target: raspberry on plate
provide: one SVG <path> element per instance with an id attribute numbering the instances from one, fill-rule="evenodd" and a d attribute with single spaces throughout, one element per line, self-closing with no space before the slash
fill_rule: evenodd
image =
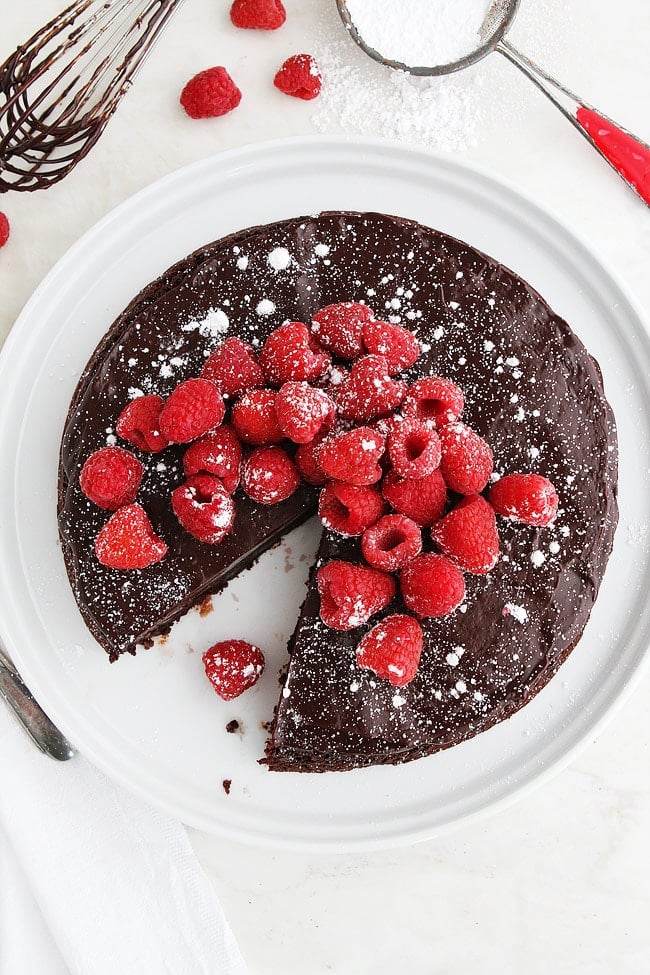
<path id="1" fill-rule="evenodd" d="M 199 474 L 209 474 L 221 479 L 228 493 L 232 494 L 239 485 L 242 453 L 242 447 L 232 427 L 224 425 L 216 431 L 193 443 L 186 451 L 183 458 L 183 465 L 186 478 Z"/>
<path id="2" fill-rule="evenodd" d="M 408 517 L 421 527 L 428 527 L 442 517 L 447 498 L 446 486 L 440 470 L 436 469 L 430 474 L 416 480 L 400 478 L 395 472 L 388 472 L 382 483 L 382 490 L 385 499 L 396 511 Z"/>
<path id="3" fill-rule="evenodd" d="M 296 466 L 287 453 L 282 448 L 274 446 L 256 448 L 245 458 L 242 468 L 242 486 L 245 493 L 253 500 L 261 504 L 274 505 L 289 498 L 299 487 L 300 477 Z"/>
<path id="4" fill-rule="evenodd" d="M 379 320 L 365 323 L 363 329 L 363 343 L 367 353 L 381 355 L 387 360 L 389 373 L 394 374 L 411 367 L 417 360 L 420 354 L 420 347 L 415 335 L 407 329 L 399 325 Z"/>
<path id="5" fill-rule="evenodd" d="M 277 392 L 271 389 L 256 389 L 244 394 L 234 405 L 232 411 L 231 421 L 236 433 L 241 440 L 248 444 L 259 445 L 278 443 L 283 439 L 283 432 L 278 423 L 275 407 Z"/>
<path id="6" fill-rule="evenodd" d="M 160 415 L 164 406 L 164 400 L 158 395 L 150 394 L 134 399 L 124 407 L 119 416 L 116 427 L 117 435 L 142 451 L 157 453 L 163 450 L 169 445 L 169 441 L 160 430 Z"/>
<path id="7" fill-rule="evenodd" d="M 313 316 L 312 329 L 320 344 L 341 359 L 356 359 L 363 355 L 363 329 L 366 322 L 374 320 L 374 314 L 368 306 L 357 302 L 342 302 L 323 307 Z"/>
<path id="8" fill-rule="evenodd" d="M 232 529 L 235 516 L 235 509 L 233 500 L 220 479 L 208 474 L 200 474 L 190 477 L 172 492 L 172 507 L 179 522 L 186 531 L 200 541 L 210 544 L 219 544 Z"/>
<path id="9" fill-rule="evenodd" d="M 230 19 L 234 26 L 245 29 L 274 30 L 279 28 L 286 22 L 286 12 L 281 0 L 233 0 L 230 11 Z"/>
<path id="10" fill-rule="evenodd" d="M 462 390 L 450 380 L 444 378 L 429 376 L 416 381 L 409 386 L 402 404 L 402 412 L 405 417 L 418 419 L 432 423 L 437 429 L 458 419 L 464 407 L 464 396 Z"/>
<path id="11" fill-rule="evenodd" d="M 331 362 L 331 358 L 319 345 L 305 324 L 301 322 L 288 321 L 274 330 L 268 337 L 260 354 L 260 363 L 267 381 L 271 384 L 279 386 L 288 381 L 312 381 L 323 375 L 327 370 Z"/>
<path id="12" fill-rule="evenodd" d="M 8 242 L 10 235 L 10 224 L 6 215 L 2 212 L 0 212 L 0 249 Z"/>
<path id="13" fill-rule="evenodd" d="M 350 536 L 360 535 L 380 518 L 385 509 L 384 501 L 378 489 L 370 486 L 357 486 L 340 482 L 328 482 L 320 492 L 318 513 L 322 524 L 327 528 L 339 534 Z"/>
<path id="14" fill-rule="evenodd" d="M 143 467 L 139 460 L 130 452 L 122 448 L 110 446 L 96 451 L 87 459 L 82 468 L 79 479 L 81 489 L 86 497 L 101 508 L 109 510 L 114 510 L 133 503 L 142 479 Z"/>
<path id="15" fill-rule="evenodd" d="M 355 485 L 367 485 L 375 483 L 382 478 L 382 470 L 378 462 L 384 454 L 385 438 L 375 430 L 369 427 L 362 426 L 346 432 L 326 438 L 319 449 L 318 462 L 321 468 L 329 478 Z"/>
<path id="16" fill-rule="evenodd" d="M 551 481 L 541 475 L 531 473 L 504 475 L 490 490 L 489 501 L 497 513 L 512 520 L 540 527 L 549 526 L 557 517 L 558 501 L 557 493 Z"/>
<path id="17" fill-rule="evenodd" d="M 408 563 L 402 571 L 400 577 L 401 592 L 405 605 L 418 616 L 436 618 L 448 615 L 460 605 L 465 595 L 465 585 L 463 575 L 459 568 L 443 555 L 431 554 L 427 553 L 419 556 Z"/>
<path id="18" fill-rule="evenodd" d="M 137 503 L 124 506 L 116 511 L 100 531 L 95 542 L 95 553 L 99 562 L 108 567 L 121 570 L 143 569 L 161 560 L 167 553 L 167 545 L 154 533 L 150 520 L 142 507 Z"/>
<path id="19" fill-rule="evenodd" d="M 317 573 L 317 582 L 320 599 L 320 614 L 323 621 L 328 627 L 343 631 L 353 629 L 366 623 L 371 617 L 389 604 L 395 594 L 395 582 L 392 576 L 380 571 L 344 561 L 333 561 L 321 567 Z"/>
<path id="20" fill-rule="evenodd" d="M 367 355 L 358 359 L 353 365 L 349 375 L 341 382 L 337 399 L 340 415 L 344 418 L 360 421 L 368 421 L 385 415 L 396 409 L 402 401 L 407 387 L 405 382 L 393 379 L 390 375 L 387 362 L 383 356 Z"/>
<path id="21" fill-rule="evenodd" d="M 494 511 L 485 499 L 479 495 L 473 495 L 465 498 L 448 514 L 433 526 L 431 533 L 433 540 L 444 554 L 448 556 L 458 567 L 473 574 L 483 575 L 491 571 L 498 561 L 500 547 Z"/>
<path id="22" fill-rule="evenodd" d="M 327 435 L 323 433 L 315 437 L 312 441 L 298 446 L 294 459 L 302 479 L 307 483 L 314 486 L 321 486 L 325 484 L 328 478 L 323 471 L 318 460 L 318 456 L 322 443 Z"/>
<path id="23" fill-rule="evenodd" d="M 274 86 L 286 94 L 304 100 L 311 100 L 319 96 L 322 86 L 322 76 L 316 60 L 310 54 L 297 54 L 286 59 L 274 77 Z"/>
<path id="24" fill-rule="evenodd" d="M 215 66 L 200 72 L 187 82 L 181 93 L 180 102 L 187 115 L 194 119 L 220 117 L 230 112 L 240 104 L 242 94 L 240 90 L 235 84 L 224 66 Z"/>
<path id="25" fill-rule="evenodd" d="M 439 429 L 439 435 L 442 451 L 440 466 L 441 472 L 448 487 L 459 494 L 468 495 L 479 493 L 484 489 L 493 471 L 493 453 L 487 442 L 465 424 L 460 422 L 453 422 Z"/>
<path id="26" fill-rule="evenodd" d="M 377 623 L 362 639 L 356 651 L 357 664 L 362 668 L 368 669 L 397 687 L 402 687 L 411 682 L 416 675 L 423 647 L 423 637 L 421 625 L 413 617 L 401 614 L 394 614 Z"/>
<path id="27" fill-rule="evenodd" d="M 389 458 L 393 469 L 399 477 L 407 479 L 419 479 L 431 474 L 439 467 L 441 458 L 441 445 L 439 436 L 431 426 L 423 421 L 415 419 L 405 419 L 400 423 L 395 423 L 388 437 L 387 443 Z"/>
<path id="28" fill-rule="evenodd" d="M 236 336 L 227 339 L 210 354 L 201 371 L 201 378 L 212 380 L 225 398 L 232 398 L 265 385 L 264 375 L 254 350 L 249 344 Z"/>
<path id="29" fill-rule="evenodd" d="M 265 665 L 264 655 L 260 648 L 243 640 L 229 640 L 216 643 L 201 655 L 206 675 L 218 695 L 225 701 L 231 701 L 238 697 L 246 690 L 256 684 L 263 672 Z"/>
<path id="30" fill-rule="evenodd" d="M 306 382 L 288 381 L 280 388 L 275 401 L 275 408 L 278 424 L 284 435 L 294 442 L 303 444 L 311 442 L 320 432 L 330 430 L 336 417 L 336 408 L 332 399 L 322 390 L 311 386 Z"/>
<path id="31" fill-rule="evenodd" d="M 215 384 L 208 380 L 200 378 L 191 378 L 181 383 L 175 388 L 166 401 L 159 418 L 161 432 L 171 443 L 187 443 L 200 437 L 220 424 L 225 416 L 225 408 L 222 396 Z"/>
<path id="32" fill-rule="evenodd" d="M 362 554 L 369 565 L 385 572 L 396 572 L 419 554 L 422 548 L 421 530 L 415 522 L 403 515 L 386 515 L 373 525 L 364 531 L 361 541 Z"/>

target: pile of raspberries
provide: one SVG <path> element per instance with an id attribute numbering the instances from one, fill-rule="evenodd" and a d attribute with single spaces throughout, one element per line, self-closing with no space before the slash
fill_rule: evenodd
<path id="1" fill-rule="evenodd" d="M 465 599 L 464 573 L 487 575 L 498 562 L 500 546 L 495 514 L 530 525 L 547 526 L 557 517 L 558 496 L 549 479 L 534 473 L 512 473 L 498 479 L 486 494 L 494 470 L 490 445 L 460 419 L 464 405 L 463 391 L 449 379 L 428 375 L 409 384 L 398 375 L 415 365 L 421 350 L 415 335 L 400 325 L 379 320 L 365 303 L 341 302 L 320 309 L 309 324 L 288 320 L 270 334 L 259 353 L 238 337 L 227 338 L 207 357 L 200 376 L 182 381 L 165 401 L 158 395 L 139 396 L 124 407 L 116 424 L 117 435 L 143 453 L 157 454 L 172 444 L 187 444 L 183 459 L 185 480 L 172 491 L 170 502 L 181 528 L 205 544 L 218 544 L 234 527 L 236 506 L 232 496 L 239 488 L 257 504 L 274 505 L 289 499 L 303 481 L 320 488 L 318 514 L 326 530 L 360 539 L 358 562 L 332 561 L 317 570 L 321 618 L 326 625 L 341 632 L 361 627 L 390 604 L 399 588 L 407 612 L 386 616 L 363 636 L 356 651 L 358 664 L 399 687 L 411 682 L 417 670 L 423 641 L 420 619 L 447 616 Z M 118 570 L 143 569 L 165 557 L 167 550 L 136 498 L 143 472 L 142 462 L 128 449 L 111 445 L 91 454 L 80 472 L 80 488 L 93 503 L 115 512 L 98 534 L 94 550 L 101 564 Z"/>

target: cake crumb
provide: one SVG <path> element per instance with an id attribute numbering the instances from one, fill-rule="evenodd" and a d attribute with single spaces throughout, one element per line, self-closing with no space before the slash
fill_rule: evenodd
<path id="1" fill-rule="evenodd" d="M 222 786 L 224 791 L 226 795 L 229 795 L 231 790 L 232 780 L 230 779 L 224 779 L 222 783 Z"/>

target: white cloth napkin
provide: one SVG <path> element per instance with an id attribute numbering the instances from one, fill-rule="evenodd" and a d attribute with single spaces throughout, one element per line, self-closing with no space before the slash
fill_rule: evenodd
<path id="1" fill-rule="evenodd" d="M 246 975 L 247 971 L 232 933 L 208 881 L 194 855 L 182 824 L 156 811 L 110 781 L 80 755 L 61 765 L 37 751 L 0 701 L 0 975 L 64 975 L 215 975 Z"/>

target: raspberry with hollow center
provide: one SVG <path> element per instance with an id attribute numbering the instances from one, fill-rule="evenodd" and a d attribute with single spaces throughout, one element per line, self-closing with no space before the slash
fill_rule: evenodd
<path id="1" fill-rule="evenodd" d="M 256 389 L 245 394 L 233 406 L 231 418 L 232 424 L 239 438 L 246 443 L 254 445 L 263 445 L 281 442 L 284 435 L 278 423 L 275 407 L 277 394 L 275 390 L 269 389 Z"/>
<path id="2" fill-rule="evenodd" d="M 233 0 L 230 11 L 230 19 L 234 26 L 244 29 L 275 30 L 281 27 L 286 22 L 286 12 L 281 0 Z"/>
<path id="3" fill-rule="evenodd" d="M 232 494 L 237 488 L 240 478 L 240 467 L 242 455 L 242 447 L 233 429 L 229 426 L 222 426 L 215 432 L 192 444 L 186 451 L 183 458 L 183 465 L 186 478 L 199 474 L 209 474 L 221 479 L 228 493 Z"/>
<path id="4" fill-rule="evenodd" d="M 484 489 L 493 471 L 493 453 L 488 444 L 468 426 L 460 422 L 453 422 L 441 428 L 439 434 L 442 451 L 440 469 L 447 485 L 453 491 L 466 495 L 476 494 Z"/>
<path id="5" fill-rule="evenodd" d="M 320 616 L 324 623 L 331 628 L 344 631 L 356 628 L 364 624 L 376 613 L 388 605 L 394 596 L 396 587 L 392 576 L 376 570 L 345 561 L 333 561 L 319 568 L 317 575 L 317 582 L 320 599 Z"/>
<path id="6" fill-rule="evenodd" d="M 245 459 L 242 468 L 242 486 L 245 493 L 253 500 L 261 504 L 274 505 L 287 499 L 296 491 L 300 483 L 300 477 L 296 466 L 287 453 L 282 448 L 273 446 L 255 448 Z"/>
<path id="7" fill-rule="evenodd" d="M 446 616 L 455 610 L 463 601 L 465 594 L 465 585 L 463 575 L 459 568 L 443 555 L 431 554 L 423 554 L 414 559 L 405 566 L 400 575 L 400 583 L 402 595 L 405 605 L 418 616 L 436 618 Z"/>
<path id="8" fill-rule="evenodd" d="M 322 86 L 322 76 L 316 60 L 310 54 L 297 54 L 286 59 L 274 77 L 274 86 L 286 94 L 304 100 L 311 100 L 319 96 Z"/>
<path id="9" fill-rule="evenodd" d="M 236 336 L 227 339 L 210 354 L 201 371 L 201 378 L 211 380 L 217 386 L 224 397 L 231 398 L 264 386 L 264 375 L 254 350 L 250 345 Z"/>
<path id="10" fill-rule="evenodd" d="M 389 458 L 394 471 L 399 477 L 407 479 L 420 479 L 430 474 L 439 467 L 441 458 L 441 443 L 438 434 L 425 422 L 415 419 L 405 419 L 401 423 L 395 424 L 388 437 L 387 443 Z"/>
<path id="11" fill-rule="evenodd" d="M 256 684 L 263 672 L 265 665 L 264 655 L 260 648 L 243 640 L 229 640 L 216 643 L 201 655 L 206 675 L 218 695 L 225 701 L 230 701 L 238 697 L 246 690 Z"/>
<path id="12" fill-rule="evenodd" d="M 377 623 L 362 639 L 356 651 L 357 664 L 362 668 L 368 669 L 397 687 L 402 687 L 411 682 L 416 675 L 423 647 L 423 637 L 421 625 L 413 617 L 402 614 L 394 614 Z"/>
<path id="13" fill-rule="evenodd" d="M 355 536 L 360 535 L 380 518 L 386 508 L 378 488 L 367 486 L 357 486 L 340 482 L 328 482 L 320 492 L 318 513 L 322 524 L 328 529 L 346 536 Z"/>
<path id="14" fill-rule="evenodd" d="M 439 377 L 426 377 L 412 383 L 407 391 L 402 404 L 402 412 L 405 418 L 414 418 L 428 422 L 439 428 L 458 419 L 464 407 L 464 396 L 462 390 L 450 380 Z"/>
<path id="15" fill-rule="evenodd" d="M 187 443 L 200 437 L 221 423 L 225 414 L 225 408 L 222 396 L 215 384 L 208 380 L 200 378 L 191 378 L 181 383 L 175 388 L 166 401 L 159 418 L 161 432 L 171 443 Z"/>
<path id="16" fill-rule="evenodd" d="M 395 472 L 389 472 L 385 477 L 382 484 L 383 495 L 390 505 L 398 512 L 410 518 L 421 527 L 430 526 L 442 516 L 447 499 L 446 486 L 440 470 L 436 469 L 430 474 L 416 480 L 400 478 Z"/>
<path id="17" fill-rule="evenodd" d="M 110 446 L 94 452 L 85 462 L 80 473 L 79 481 L 81 489 L 86 497 L 101 508 L 109 510 L 114 510 L 134 502 L 143 474 L 142 464 L 133 454 L 122 448 Z"/>
<path id="18" fill-rule="evenodd" d="M 367 485 L 375 483 L 382 478 L 382 470 L 378 462 L 384 453 L 385 438 L 370 427 L 363 426 L 326 439 L 321 446 L 318 455 L 318 462 L 326 475 L 332 479 L 356 485 Z"/>
<path id="19" fill-rule="evenodd" d="M 310 443 L 321 431 L 330 429 L 335 421 L 336 408 L 332 399 L 323 391 L 311 386 L 306 382 L 289 381 L 282 386 L 277 395 L 275 402 L 275 408 L 278 424 L 284 435 L 296 443 Z"/>
<path id="20" fill-rule="evenodd" d="M 419 554 L 422 548 L 421 530 L 415 522 L 403 515 L 386 515 L 373 525 L 364 531 L 361 541 L 362 554 L 369 565 L 385 572 L 396 572 Z"/>
<path id="21" fill-rule="evenodd" d="M 448 514 L 433 526 L 431 532 L 433 540 L 443 553 L 449 557 L 458 567 L 473 574 L 484 575 L 491 571 L 498 561 L 500 548 L 494 511 L 485 499 L 479 495 L 473 495 L 465 498 Z"/>
<path id="22" fill-rule="evenodd" d="M 160 415 L 164 406 L 164 400 L 158 395 L 150 394 L 134 399 L 124 407 L 119 416 L 116 427 L 117 435 L 142 451 L 157 453 L 163 450 L 169 445 L 169 441 L 160 430 Z"/>
<path id="23" fill-rule="evenodd" d="M 236 86 L 225 67 L 221 66 L 215 66 L 198 73 L 188 81 L 181 93 L 180 102 L 187 115 L 194 119 L 220 117 L 230 112 L 240 104 L 242 96 L 240 89 Z"/>
<path id="24" fill-rule="evenodd" d="M 402 401 L 407 387 L 404 381 L 393 379 L 390 375 L 387 362 L 383 356 L 367 355 L 358 359 L 353 365 L 350 373 L 340 385 L 337 399 L 340 415 L 344 418 L 360 421 L 367 421 L 387 414 L 396 409 Z"/>
<path id="25" fill-rule="evenodd" d="M 411 367 L 417 360 L 420 354 L 420 346 L 415 336 L 407 329 L 399 325 L 379 320 L 364 323 L 363 334 L 363 344 L 368 353 L 381 355 L 387 360 L 389 373 L 394 374 Z"/>
<path id="26" fill-rule="evenodd" d="M 172 492 L 172 508 L 179 522 L 186 531 L 200 541 L 210 544 L 219 544 L 232 529 L 235 516 L 235 509 L 233 500 L 220 479 L 208 474 L 199 474 L 190 477 Z"/>
<path id="27" fill-rule="evenodd" d="M 323 307 L 313 316 L 312 329 L 320 344 L 340 358 L 347 359 L 356 359 L 363 354 L 363 330 L 365 323 L 374 319 L 374 314 L 368 306 L 357 302 L 342 302 Z"/>
<path id="28" fill-rule="evenodd" d="M 137 503 L 124 506 L 116 511 L 100 531 L 95 542 L 95 553 L 99 562 L 107 567 L 122 570 L 143 569 L 161 560 L 167 553 L 167 545 L 155 534 L 149 518 L 143 508 Z"/>
<path id="29" fill-rule="evenodd" d="M 489 495 L 489 502 L 497 513 L 514 521 L 541 527 L 549 526 L 556 519 L 558 506 L 558 495 L 551 481 L 541 475 L 530 473 L 528 474 L 512 474 L 502 477 L 492 488 Z"/>
<path id="30" fill-rule="evenodd" d="M 305 324 L 301 322 L 288 321 L 274 330 L 268 337 L 260 354 L 260 364 L 269 383 L 279 386 L 288 381 L 312 381 L 322 376 L 327 371 L 332 359 L 318 344 Z"/>

